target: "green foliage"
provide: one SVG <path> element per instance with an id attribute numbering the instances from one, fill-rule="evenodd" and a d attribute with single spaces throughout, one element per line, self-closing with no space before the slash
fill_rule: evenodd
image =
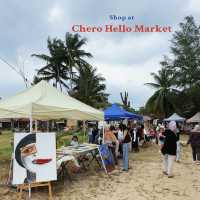
<path id="1" fill-rule="evenodd" d="M 190 88 L 184 90 L 179 93 L 179 95 L 172 96 L 174 104 L 176 105 L 176 109 L 178 113 L 183 113 L 181 114 L 187 118 L 191 117 L 199 111 L 200 111 L 200 86 L 198 85 L 197 85 Z"/>
<path id="2" fill-rule="evenodd" d="M 80 67 L 78 71 L 79 71 L 78 75 L 73 78 L 74 87 L 70 94 L 74 97 L 87 104 L 97 108 L 103 108 L 107 106 L 108 102 L 108 94 L 104 92 L 106 88 L 106 85 L 104 84 L 105 80 L 100 74 L 97 74 L 97 69 L 92 67 L 91 65 L 82 65 L 84 66 Z"/>
<path id="3" fill-rule="evenodd" d="M 180 30 L 176 31 L 173 35 L 173 39 L 171 41 L 172 45 L 171 46 L 171 51 L 173 55 L 172 64 L 171 63 L 170 68 L 174 73 L 176 77 L 176 86 L 184 88 L 189 88 L 197 84 L 200 84 L 200 27 L 196 25 L 193 17 L 191 16 L 187 16 L 182 23 L 179 24 Z"/>
<path id="4" fill-rule="evenodd" d="M 49 53 L 51 55 L 39 54 L 33 54 L 32 56 L 36 57 L 46 62 L 46 65 L 39 69 L 37 74 L 38 76 L 39 77 L 35 77 L 34 82 L 36 82 L 40 80 L 44 80 L 48 81 L 53 80 L 54 82 L 54 86 L 57 87 L 59 86 L 62 91 L 62 86 L 69 88 L 67 82 L 69 79 L 69 69 L 65 62 L 66 58 L 65 51 L 64 52 L 65 47 L 62 41 L 58 39 L 54 38 L 52 41 L 49 37 L 47 41 Z"/>
<path id="5" fill-rule="evenodd" d="M 125 91 L 124 93 L 124 97 L 122 92 L 120 92 L 121 99 L 123 104 L 124 109 L 128 110 L 130 107 L 130 101 L 128 99 L 128 92 Z"/>
<path id="6" fill-rule="evenodd" d="M 78 140 L 80 144 L 88 141 L 87 135 L 86 137 L 84 133 L 85 132 L 78 130 L 80 131 L 76 131 L 60 132 L 56 133 L 56 142 L 57 148 L 61 147 L 62 146 L 69 146 L 71 142 L 72 136 L 72 135 L 76 135 L 78 138 Z"/>
<path id="7" fill-rule="evenodd" d="M 185 116 L 190 116 L 200 110 L 200 104 L 199 106 L 200 98 L 199 94 L 200 80 L 200 26 L 196 25 L 193 16 L 186 16 L 183 22 L 179 23 L 179 30 L 175 31 L 175 32 L 171 41 L 171 48 L 172 57 L 164 56 L 163 60 L 160 64 L 162 65 L 162 69 L 157 74 L 153 73 L 152 74 L 156 83 L 148 83 L 146 84 L 158 90 L 154 94 L 147 102 L 145 107 L 148 112 L 153 113 L 160 116 L 166 116 L 170 113 L 176 109 L 176 112 L 181 113 Z M 178 93 L 174 88 L 175 88 L 179 89 Z"/>
<path id="8" fill-rule="evenodd" d="M 0 158 L 1 162 L 3 160 L 9 160 L 11 157 L 12 149 L 11 145 L 11 141 L 13 138 L 13 133 L 10 131 L 3 131 L 1 136 L 0 134 Z"/>
<path id="9" fill-rule="evenodd" d="M 35 54 L 31 55 L 43 60 L 47 64 L 37 71 L 39 72 L 34 77 L 33 84 L 37 84 L 40 80 L 53 81 L 53 85 L 56 87 L 60 86 L 61 92 L 63 88 L 68 90 L 69 94 L 80 100 L 85 103 L 98 108 L 103 108 L 107 105 L 108 95 L 109 94 L 105 93 L 106 85 L 104 84 L 105 80 L 101 75 L 97 74 L 97 69 L 92 67 L 84 58 L 91 58 L 92 54 L 85 51 L 82 47 L 86 44 L 87 40 L 86 38 L 81 38 L 79 34 L 66 33 L 64 41 L 56 38 L 52 39 L 48 38 L 47 42 L 48 44 L 49 55 L 41 54 Z"/>
<path id="10" fill-rule="evenodd" d="M 145 106 L 145 110 L 149 113 L 155 114 L 156 115 L 160 117 L 165 117 L 167 116 L 174 111 L 174 105 L 171 99 L 172 94 L 178 91 L 172 88 L 173 78 L 170 71 L 167 69 L 163 67 L 162 69 L 158 71 L 158 74 L 154 73 L 151 73 L 155 81 L 155 83 L 147 83 L 145 84 L 156 89 L 156 91 L 148 100 Z"/>
<path id="11" fill-rule="evenodd" d="M 148 113 L 145 107 L 143 107 L 143 106 L 139 108 L 138 113 L 142 115 L 144 115 L 148 114 Z"/>

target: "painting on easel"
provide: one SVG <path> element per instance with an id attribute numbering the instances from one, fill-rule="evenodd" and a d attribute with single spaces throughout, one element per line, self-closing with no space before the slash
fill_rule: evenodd
<path id="1" fill-rule="evenodd" d="M 57 179 L 56 160 L 56 150 L 55 133 L 38 133 L 34 134 L 26 133 L 15 133 L 14 138 L 14 155 L 13 178 L 13 184 L 17 185 L 27 183 L 32 183 L 56 180 Z"/>

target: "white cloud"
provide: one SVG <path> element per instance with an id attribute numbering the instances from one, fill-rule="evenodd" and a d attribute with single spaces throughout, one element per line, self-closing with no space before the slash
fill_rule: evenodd
<path id="1" fill-rule="evenodd" d="M 25 59 L 25 68 L 28 78 L 31 79 L 36 69 L 42 66 L 38 59 L 29 57 L 33 53 L 47 53 L 46 40 L 48 36 L 52 37 L 64 38 L 64 34 L 68 31 L 71 31 L 71 26 L 74 24 L 103 25 L 111 22 L 108 18 L 109 14 L 124 15 L 135 15 L 135 23 L 140 23 L 150 25 L 158 24 L 165 25 L 171 25 L 174 31 L 176 29 L 176 25 L 183 20 L 185 15 L 193 14 L 198 21 L 200 5 L 200 0 L 187 0 L 183 2 L 182 0 L 164 1 L 155 0 L 150 3 L 145 0 L 142 0 L 136 4 L 130 0 L 126 3 L 118 1 L 111 1 L 103 0 L 98 2 L 90 0 L 77 0 L 75 5 L 74 0 L 67 0 L 51 1 L 45 0 L 40 2 L 36 1 L 19 3 L 10 3 L 6 1 L 2 4 L 3 8 L 0 14 L 1 18 L 7 20 L 1 20 L 1 26 L 4 31 L 1 34 L 0 40 L 2 48 L 0 54 L 10 62 L 15 64 L 20 63 Z M 98 71 L 106 78 L 107 89 L 110 94 L 113 101 L 120 100 L 119 91 L 128 90 L 131 99 L 136 106 L 142 105 L 154 91 L 144 85 L 145 82 L 153 81 L 149 73 L 153 71 L 156 72 L 159 67 L 159 62 L 162 58 L 162 54 L 168 54 L 170 45 L 169 41 L 173 34 L 144 33 L 144 34 L 113 33 L 109 34 L 81 33 L 81 36 L 86 36 L 88 39 L 88 44 L 83 48 L 94 54 L 94 59 L 88 61 L 98 67 Z M 9 94 L 15 94 L 20 88 L 24 88 L 23 82 L 19 76 L 7 66 L 0 62 L 0 96 L 5 96 Z M 12 16 L 7 14 L 12 12 Z"/>
<path id="2" fill-rule="evenodd" d="M 195 12 L 197 13 L 200 12 L 200 1 L 198 0 L 190 0 L 188 3 L 188 8 L 186 8 L 190 11 Z"/>
<path id="3" fill-rule="evenodd" d="M 60 7 L 62 6 L 56 5 L 55 5 L 49 9 L 48 17 L 48 21 L 53 24 L 57 23 L 62 21 L 64 16 L 64 12 L 62 8 Z"/>
<path id="4" fill-rule="evenodd" d="M 125 91 L 125 90 L 129 92 L 129 96 L 132 103 L 133 101 L 133 106 L 138 108 L 139 107 L 145 104 L 146 100 L 152 95 L 154 91 L 150 88 L 149 88 L 143 84 L 145 83 L 154 81 L 151 76 L 152 69 L 155 73 L 159 68 L 160 70 L 159 61 L 159 57 L 155 56 L 142 64 L 138 65 L 127 66 L 129 65 L 114 64 L 116 65 L 101 62 L 97 62 L 95 63 L 98 67 L 98 71 L 106 78 L 107 90 L 110 94 L 110 100 L 120 101 L 119 91 L 120 92 Z"/>
<path id="5" fill-rule="evenodd" d="M 103 37 L 99 35 L 98 39 L 94 37 L 94 38 L 91 37 L 87 47 L 85 48 L 90 52 L 92 52 L 95 58 L 95 60 L 104 60 L 104 62 L 115 64 L 123 64 L 132 65 L 145 62 L 149 59 L 150 59 L 157 54 L 161 55 L 168 51 L 168 41 L 171 36 L 171 34 L 153 33 L 151 34 L 149 33 L 141 35 L 130 34 L 125 37 L 124 38 L 125 32 L 121 40 L 115 41 L 117 40 L 112 40 L 109 38 Z"/>

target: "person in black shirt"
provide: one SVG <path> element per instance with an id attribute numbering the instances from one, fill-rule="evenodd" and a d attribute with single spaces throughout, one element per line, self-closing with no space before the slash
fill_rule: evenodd
<path id="1" fill-rule="evenodd" d="M 191 144 L 193 159 L 194 163 L 198 164 L 199 166 L 200 162 L 200 127 L 199 125 L 195 125 L 194 129 L 191 132 L 189 136 L 189 138 L 187 144 Z"/>
<path id="2" fill-rule="evenodd" d="M 176 132 L 177 126 L 176 128 L 176 123 L 175 121 L 171 121 L 169 124 L 169 129 L 168 129 L 164 132 L 165 138 L 164 144 L 161 150 L 161 151 L 164 156 L 164 174 L 168 175 L 169 178 L 173 177 L 172 173 L 173 167 L 174 162 L 176 158 L 177 144 L 177 137 Z"/>
<path id="3" fill-rule="evenodd" d="M 135 152 L 139 152 L 139 133 L 138 128 L 134 127 L 136 128 L 133 128 L 131 132 L 132 142 L 132 152 L 134 149 Z"/>
<path id="4" fill-rule="evenodd" d="M 127 127 L 124 125 L 123 132 L 124 137 L 123 142 L 123 171 L 128 171 L 129 165 L 129 160 L 128 156 L 129 150 L 129 144 L 131 141 L 131 137 Z"/>

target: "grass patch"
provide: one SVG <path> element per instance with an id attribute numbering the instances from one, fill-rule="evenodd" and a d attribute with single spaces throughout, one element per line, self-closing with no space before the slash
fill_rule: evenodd
<path id="1" fill-rule="evenodd" d="M 1 134 L 3 135 L 0 135 L 0 161 L 9 159 L 11 158 L 12 150 L 11 143 L 11 139 L 13 139 L 13 135 L 15 135 L 10 131 L 5 131 Z"/>

